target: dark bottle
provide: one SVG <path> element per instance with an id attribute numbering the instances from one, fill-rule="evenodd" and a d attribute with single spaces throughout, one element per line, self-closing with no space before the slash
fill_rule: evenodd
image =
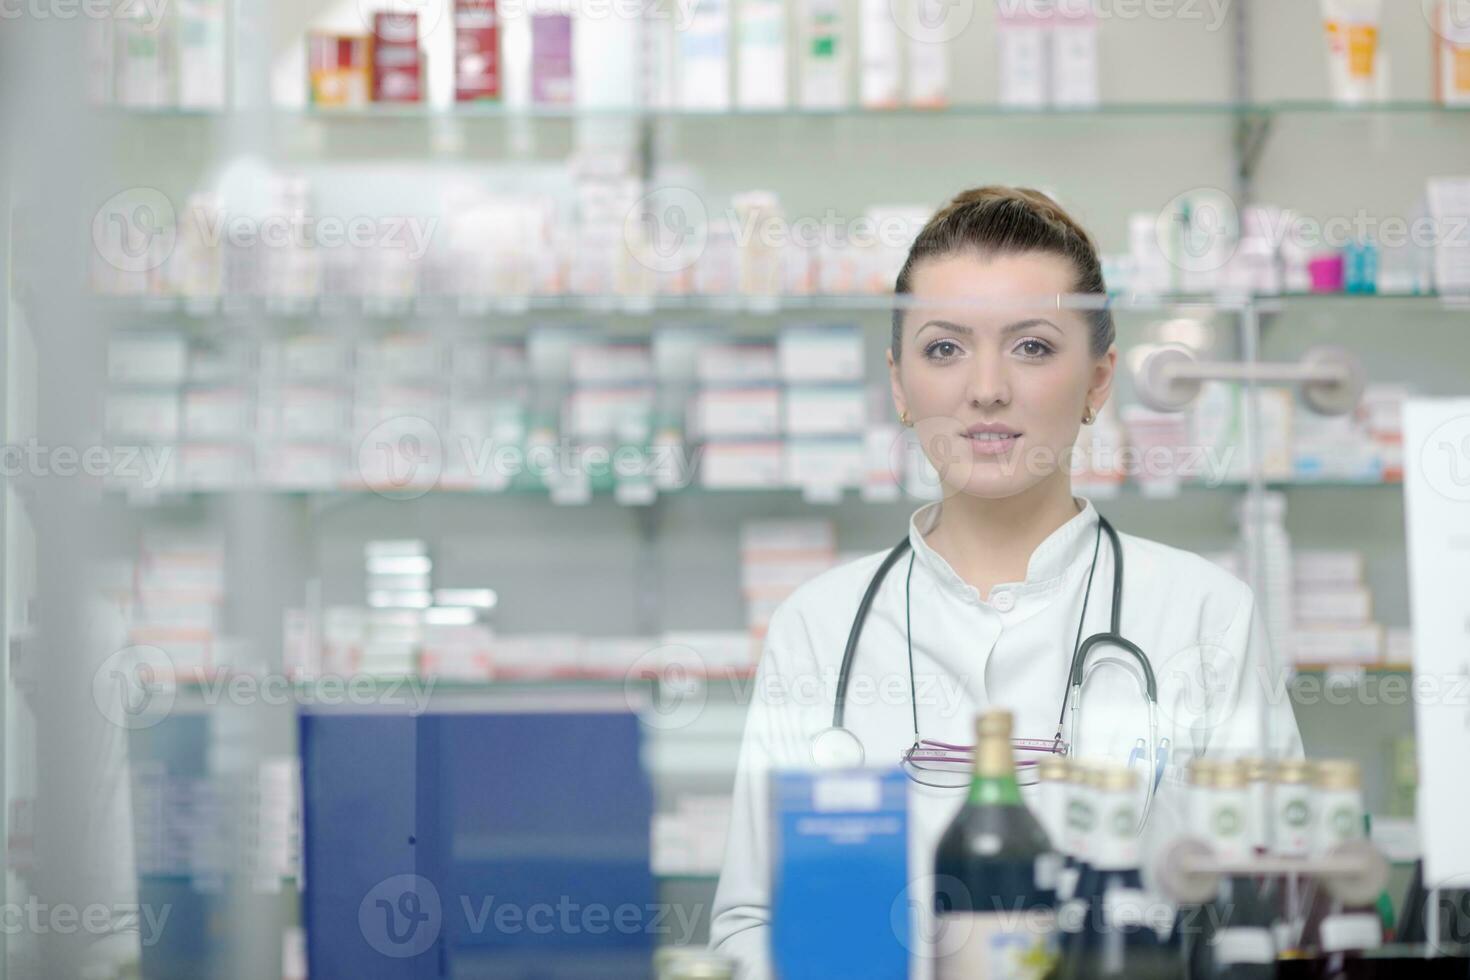
<path id="1" fill-rule="evenodd" d="M 1059 904 L 1067 900 L 1075 886 L 1077 874 L 1077 861 L 1070 847 L 1071 839 L 1067 828 L 1068 807 L 1073 791 L 1074 768 L 1064 756 L 1048 754 L 1037 764 L 1038 788 L 1038 817 L 1057 854 L 1055 890 Z"/>
<path id="2" fill-rule="evenodd" d="M 1091 849 L 1091 869 L 1079 883 L 1076 898 L 1083 906 L 1082 929 L 1068 936 L 1061 976 L 1065 978 L 1151 980 L 1178 980 L 1183 974 L 1183 962 L 1155 924 L 1162 906 L 1144 892 L 1139 867 L 1139 820 L 1138 773 L 1131 769 L 1113 766 L 1092 770 L 1096 820 Z"/>
<path id="3" fill-rule="evenodd" d="M 1195 976 L 1223 980 L 1271 980 L 1276 974 L 1277 949 L 1273 929 L 1274 912 L 1260 890 L 1258 881 L 1249 874 L 1222 875 L 1216 899 L 1205 907 L 1202 920 L 1208 930 L 1207 942 L 1195 945 Z M 1198 815 L 1196 822 L 1200 831 L 1207 834 L 1218 858 L 1236 864 L 1249 861 L 1255 854 L 1249 770 L 1240 762 L 1217 762 L 1201 770 L 1192 788 L 1196 800 L 1190 809 Z"/>
<path id="4" fill-rule="evenodd" d="M 1375 975 L 1374 962 L 1364 959 L 1364 952 L 1377 949 L 1383 944 L 1384 920 L 1376 904 L 1348 905 L 1328 898 L 1325 888 L 1319 887 L 1306 919 L 1305 944 L 1318 952 L 1313 976 L 1328 980 Z M 1324 858 L 1336 847 L 1366 835 L 1360 768 L 1354 760 L 1330 759 L 1315 763 L 1313 784 L 1315 793 L 1313 852 Z"/>
<path id="5" fill-rule="evenodd" d="M 1069 764 L 1072 778 L 1069 788 L 1066 815 L 1067 850 L 1074 856 L 1071 867 L 1062 874 L 1058 894 L 1058 923 L 1059 949 L 1067 966 L 1066 953 L 1079 949 L 1078 938 L 1085 924 L 1087 907 L 1097 885 L 1097 877 L 1092 858 L 1098 845 L 1098 794 L 1096 788 L 1096 767 L 1089 762 L 1076 760 Z"/>
<path id="6" fill-rule="evenodd" d="M 934 951 L 936 980 L 1037 980 L 1050 975 L 1056 963 L 1054 871 L 1057 857 L 1044 830 L 1020 797 L 1011 745 L 1012 717 L 1010 711 L 992 710 L 978 716 L 974 775 L 966 801 L 940 839 L 935 858 L 935 909 L 940 927 Z"/>

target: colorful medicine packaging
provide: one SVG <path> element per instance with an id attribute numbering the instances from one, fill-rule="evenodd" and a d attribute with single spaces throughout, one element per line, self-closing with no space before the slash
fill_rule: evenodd
<path id="1" fill-rule="evenodd" d="M 901 980 L 909 976 L 910 903 L 903 900 L 911 887 L 908 870 L 908 780 L 901 770 L 852 769 L 815 772 L 782 771 L 770 774 L 771 818 L 771 958 L 777 977 L 855 977 Z M 926 901 L 932 896 L 910 896 L 913 901 Z"/>
<path id="2" fill-rule="evenodd" d="M 1446 105 L 1461 106 L 1470 105 L 1470 18 L 1458 16 L 1452 8 L 1456 0 L 1446 0 L 1438 5 L 1433 15 L 1437 19 L 1431 35 L 1434 39 L 1434 88 L 1436 101 Z"/>
<path id="3" fill-rule="evenodd" d="M 501 96 L 501 66 L 499 50 L 499 24 L 496 0 L 456 0 L 454 11 L 455 49 L 455 89 L 457 102 L 498 101 Z"/>
<path id="4" fill-rule="evenodd" d="M 422 100 L 422 58 L 418 44 L 418 14 L 401 14 L 375 13 L 373 21 L 374 37 L 372 47 L 372 88 L 374 101 L 389 103 L 414 103 Z"/>
<path id="5" fill-rule="evenodd" d="M 324 34 L 311 34 L 308 39 L 310 100 L 313 105 L 339 107 L 364 105 L 370 101 L 372 79 L 370 41 L 367 37 Z"/>

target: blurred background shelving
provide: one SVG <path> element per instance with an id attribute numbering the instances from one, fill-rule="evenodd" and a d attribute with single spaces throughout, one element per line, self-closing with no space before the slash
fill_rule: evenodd
<path id="1" fill-rule="evenodd" d="M 1128 369 L 1149 345 L 1183 340 L 1217 359 L 1291 361 L 1316 344 L 1343 344 L 1360 357 L 1387 417 L 1405 393 L 1464 394 L 1470 342 L 1466 284 L 1433 281 L 1433 248 L 1397 258 L 1396 275 L 1325 292 L 1221 261 L 1201 270 L 1149 252 L 1150 231 L 1227 200 L 1236 222 L 1267 205 L 1313 222 L 1413 220 L 1430 212 L 1428 182 L 1466 175 L 1470 111 L 1434 101 L 1422 4 L 1386 5 L 1380 37 L 1394 68 L 1383 101 L 1347 106 L 1331 98 L 1316 5 L 1237 2 L 1219 25 L 1168 17 L 1102 23 L 1094 106 L 1004 106 L 988 4 L 949 46 L 949 106 L 860 108 L 855 65 L 840 107 L 798 107 L 797 6 L 787 5 L 789 89 L 785 107 L 706 109 L 633 102 L 581 82 L 578 105 L 534 105 L 524 57 L 499 104 L 452 103 L 453 26 L 444 0 L 422 4 L 425 102 L 336 108 L 308 104 L 307 35 L 316 31 L 368 35 L 373 4 L 234 0 L 224 5 L 218 106 L 78 106 L 94 160 L 67 189 L 85 224 L 104 223 L 74 281 L 94 288 L 58 299 L 35 286 L 25 222 L 4 226 L 7 444 L 43 433 L 40 361 L 58 356 L 50 325 L 73 316 L 95 331 L 78 348 L 78 432 L 112 446 L 184 448 L 189 441 L 185 392 L 245 388 L 243 424 L 215 428 L 200 444 L 249 446 L 252 467 L 144 485 L 108 477 L 86 482 L 88 570 L 109 614 L 90 624 L 117 645 L 153 644 L 183 673 L 164 724 L 126 734 L 107 727 L 103 760 L 131 759 L 147 779 L 109 812 L 132 811 L 141 840 L 168 850 L 195 832 L 148 802 L 169 777 L 205 800 L 222 753 L 277 788 L 264 811 L 278 873 L 243 888 L 209 878 L 269 943 L 258 959 L 290 980 L 299 936 L 299 790 L 281 764 L 298 750 L 294 703 L 244 722 L 191 668 L 291 677 L 288 703 L 308 700 L 314 670 L 432 681 L 435 703 L 490 703 L 551 712 L 568 701 L 640 707 L 655 811 L 649 839 L 661 900 L 699 910 L 695 942 L 706 936 L 749 681 L 774 596 L 750 597 L 742 541 L 753 525 L 798 521 L 831 543 L 814 569 L 890 546 L 931 488 L 914 460 L 889 466 L 898 437 L 885 396 L 894 248 L 823 252 L 799 274 L 767 268 L 743 290 L 741 254 L 712 248 L 688 263 L 625 261 L 648 234 L 682 233 L 691 201 L 713 226 L 753 212 L 841 225 L 895 214 L 910 227 L 964 186 L 1010 182 L 1047 189 L 1084 222 L 1108 257 L 1122 368 L 1114 408 L 1138 407 Z M 359 367 L 383 336 L 431 339 L 438 374 L 453 377 L 463 344 L 520 344 L 564 330 L 590 342 L 653 343 L 666 331 L 695 328 L 711 337 L 766 344 L 813 322 L 851 331 L 862 368 L 841 381 L 863 401 L 858 429 L 881 437 L 859 480 L 771 480 L 762 488 L 708 485 L 698 469 L 665 486 L 522 481 L 496 489 L 374 482 L 360 472 Z M 1264 417 L 1258 440 L 1286 455 L 1274 469 L 1213 479 L 1105 480 L 1080 486 L 1124 530 L 1213 556 L 1258 587 L 1238 513 L 1244 497 L 1277 494 L 1294 551 L 1347 557 L 1356 577 L 1333 585 L 1367 598 L 1368 612 L 1342 628 L 1368 631 L 1338 659 L 1298 659 L 1290 628 L 1272 636 L 1310 756 L 1353 756 L 1365 766 L 1368 809 L 1383 819 L 1413 816 L 1412 698 L 1393 693 L 1411 678 L 1401 459 L 1350 476 L 1297 467 L 1280 403 L 1264 390 L 1244 390 Z M 48 483 L 20 476 L 5 484 L 7 896 L 27 894 L 39 765 L 36 713 L 49 703 L 34 652 L 41 584 L 82 570 L 45 551 L 40 532 L 65 519 Z M 249 248 L 204 269 L 145 258 L 155 238 L 203 197 L 216 212 L 427 221 L 436 240 L 466 232 L 458 253 L 409 264 L 363 254 L 334 280 L 328 253 L 255 264 Z M 412 639 L 376 670 L 339 652 L 372 616 L 365 558 L 382 541 L 416 542 L 438 588 L 493 590 L 494 603 L 466 614 L 485 634 Z M 272 485 L 253 466 L 275 449 L 254 431 L 270 387 L 323 388 L 323 377 L 266 371 L 264 349 L 291 338 L 326 338 L 345 351 L 329 379 L 346 389 L 329 435 L 334 466 Z M 659 406 L 628 433 L 599 433 L 646 449 L 662 426 L 691 451 L 687 397 L 720 384 L 688 374 L 639 378 Z M 575 378 L 529 373 L 513 382 L 514 445 L 538 429 L 560 439 Z M 662 728 L 661 685 L 625 670 L 665 646 L 692 651 L 717 665 L 712 677 L 682 675 L 673 693 L 704 706 L 691 723 Z M 139 337 L 172 345 L 171 367 L 150 379 L 119 377 L 106 352 Z M 155 897 L 189 908 L 201 874 L 174 850 L 142 876 Z M 139 584 L 160 567 L 185 567 L 208 584 L 158 619 Z M 165 406 L 163 431 L 108 432 L 109 404 L 141 393 Z M 592 647 L 606 676 L 501 677 L 560 650 L 576 672 Z M 145 253 L 109 251 L 111 214 L 135 220 L 146 205 Z M 527 200 L 540 210 L 484 238 L 457 217 L 478 206 L 496 220 Z M 53 205 L 43 174 L 10 195 L 33 213 Z M 3 975 L 29 976 L 36 950 L 11 939 Z M 1362 412 L 1359 434 L 1393 446 L 1393 425 Z M 427 402 L 446 419 L 459 393 L 451 385 Z M 477 377 L 474 390 L 490 402 L 505 378 Z M 454 265 L 476 249 L 496 255 L 495 263 Z M 548 269 L 510 263 L 522 254 L 550 260 Z M 783 394 L 801 380 L 763 378 Z"/>

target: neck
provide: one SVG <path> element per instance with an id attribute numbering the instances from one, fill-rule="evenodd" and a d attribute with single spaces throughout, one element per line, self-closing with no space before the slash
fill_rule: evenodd
<path id="1" fill-rule="evenodd" d="M 942 502 L 939 523 L 925 536 L 931 547 L 955 569 L 956 573 L 986 596 L 995 583 L 1024 581 L 1031 554 L 1050 534 L 1080 513 L 1066 473 L 1062 471 L 1024 492 L 1010 497 L 990 499 L 963 493 L 949 493 Z"/>

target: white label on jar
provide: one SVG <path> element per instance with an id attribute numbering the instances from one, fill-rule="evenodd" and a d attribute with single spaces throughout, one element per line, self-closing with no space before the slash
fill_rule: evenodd
<path id="1" fill-rule="evenodd" d="M 1276 961 L 1276 943 L 1271 931 L 1264 927 L 1228 927 L 1220 930 L 1211 941 L 1216 966 L 1245 964 L 1256 965 L 1274 965 Z"/>
<path id="2" fill-rule="evenodd" d="M 1212 800 L 1207 830 L 1214 840 L 1217 853 L 1223 860 L 1238 860 L 1248 856 L 1250 847 L 1248 821 L 1248 805 L 1245 792 L 1225 791 L 1217 790 Z"/>
<path id="3" fill-rule="evenodd" d="M 1085 860 L 1091 856 L 1094 830 L 1097 817 L 1091 799 L 1086 795 L 1075 793 L 1067 804 L 1066 823 L 1069 840 L 1069 848 L 1074 855 Z"/>
<path id="4" fill-rule="evenodd" d="M 1304 856 L 1309 853 L 1313 827 L 1313 817 L 1309 787 L 1296 784 L 1281 784 L 1276 787 L 1274 806 L 1274 847 L 1277 853 L 1286 856 Z"/>
<path id="5" fill-rule="evenodd" d="M 1043 907 L 998 913 L 952 913 L 941 915 L 934 950 L 936 980 L 971 980 L 982 977 L 988 980 L 1040 980 L 1050 973 L 1058 957 L 1058 945 L 1053 910 Z"/>
<path id="6" fill-rule="evenodd" d="M 1074 895 L 1080 874 L 1079 868 L 1075 866 L 1064 867 L 1059 872 L 1056 891 L 1059 899 L 1069 899 Z"/>
<path id="7" fill-rule="evenodd" d="M 1150 924 L 1148 917 L 1149 903 L 1145 893 L 1138 889 L 1122 888 L 1109 888 L 1103 896 L 1102 909 L 1104 922 L 1114 928 L 1139 928 Z"/>
<path id="8" fill-rule="evenodd" d="M 1254 780 L 1250 784 L 1248 792 L 1249 804 L 1247 820 L 1249 831 L 1249 842 L 1252 847 L 1264 849 L 1269 846 L 1270 810 L 1268 784 L 1261 780 Z"/>
<path id="9" fill-rule="evenodd" d="M 1363 836 L 1363 806 L 1360 794 L 1355 790 L 1327 790 L 1318 793 L 1316 821 L 1316 845 L 1318 853 L 1325 853 L 1333 847 L 1346 841 Z"/>
<path id="10" fill-rule="evenodd" d="M 1137 867 L 1139 863 L 1138 824 L 1138 812 L 1130 795 L 1120 794 L 1103 799 L 1096 835 L 1094 866 L 1102 870 L 1119 870 Z"/>
<path id="11" fill-rule="evenodd" d="M 1064 860 L 1061 855 L 1055 852 L 1046 852 L 1037 856 L 1034 867 L 1034 877 L 1037 888 L 1054 891 L 1057 889 L 1060 874 L 1064 866 Z"/>

